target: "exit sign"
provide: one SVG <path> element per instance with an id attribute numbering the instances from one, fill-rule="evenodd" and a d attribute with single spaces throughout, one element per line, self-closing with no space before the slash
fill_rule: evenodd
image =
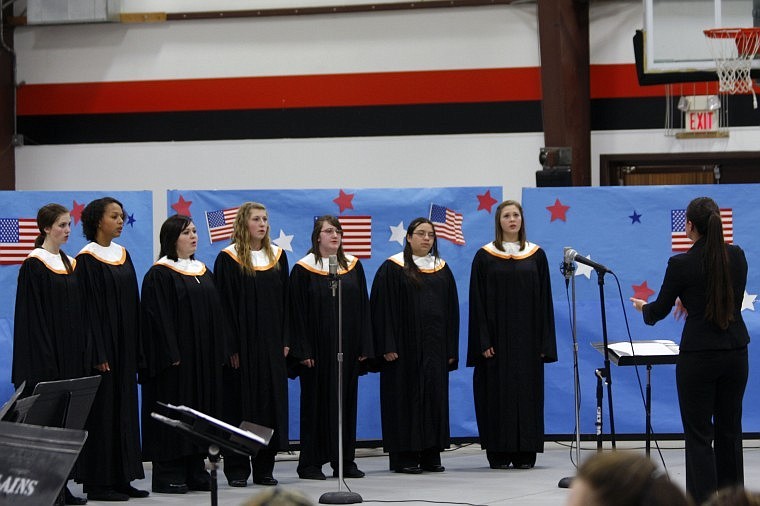
<path id="1" fill-rule="evenodd" d="M 685 115 L 685 127 L 688 132 L 710 132 L 718 130 L 719 126 L 719 118 L 715 111 L 704 110 L 688 111 Z"/>

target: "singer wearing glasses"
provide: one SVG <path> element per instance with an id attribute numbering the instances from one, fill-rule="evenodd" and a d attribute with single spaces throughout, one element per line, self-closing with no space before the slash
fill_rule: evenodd
<path id="1" fill-rule="evenodd" d="M 333 476 L 338 476 L 338 451 L 337 392 L 338 298 L 331 288 L 330 257 L 342 285 L 343 382 L 343 408 L 342 413 L 344 478 L 361 478 L 365 474 L 356 466 L 355 458 L 358 376 L 366 373 L 366 358 L 372 356 L 372 338 L 369 303 L 365 275 L 361 262 L 355 257 L 344 253 L 342 245 L 343 230 L 338 219 L 332 216 L 323 216 L 316 219 L 311 236 L 312 245 L 307 254 L 294 265 L 290 278 L 291 317 L 291 357 L 297 360 L 301 389 L 300 412 L 300 454 L 297 472 L 301 479 L 325 480 L 322 465 L 329 462 L 333 469 Z"/>
<path id="2" fill-rule="evenodd" d="M 265 205 L 248 201 L 239 207 L 234 223 L 232 243 L 218 254 L 214 265 L 215 282 L 233 332 L 233 359 L 239 363 L 239 368 L 224 368 L 225 399 L 224 404 L 225 421 L 237 426 L 244 420 L 272 428 L 274 432 L 268 447 L 260 449 L 254 458 L 230 454 L 224 454 L 224 472 L 230 486 L 246 487 L 248 477 L 253 469 L 253 483 L 263 485 L 277 485 L 277 481 L 273 476 L 276 452 L 288 450 L 288 396 L 286 358 L 289 351 L 289 340 L 287 330 L 288 260 L 285 251 L 271 243 L 269 218 Z"/>
<path id="3" fill-rule="evenodd" d="M 376 355 L 383 358 L 380 369 L 380 392 L 384 451 L 389 453 L 391 471 L 417 475 L 423 471 L 444 472 L 439 453 L 450 445 L 448 384 L 448 372 L 458 368 L 459 321 L 459 305 L 455 280 L 447 264 L 438 254 L 437 241 L 432 222 L 425 218 L 416 218 L 408 226 L 404 250 L 386 260 L 379 269 L 373 281 L 371 299 L 374 343 Z"/>
<path id="4" fill-rule="evenodd" d="M 481 443 L 492 469 L 507 469 L 511 466 L 526 470 L 534 466 L 537 452 L 543 452 L 544 432 L 544 363 L 557 361 L 553 306 L 547 258 L 544 251 L 537 245 L 527 241 L 521 204 L 509 199 L 498 206 L 495 213 L 495 239 L 478 250 L 473 260 L 470 283 L 470 304 L 467 366 L 474 367 L 473 383 L 476 417 Z"/>

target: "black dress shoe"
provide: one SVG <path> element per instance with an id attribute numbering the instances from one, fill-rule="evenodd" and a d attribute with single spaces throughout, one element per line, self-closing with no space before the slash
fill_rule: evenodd
<path id="1" fill-rule="evenodd" d="M 264 477 L 253 478 L 253 481 L 255 484 L 267 486 L 274 486 L 278 484 L 278 480 L 274 478 L 271 476 L 262 476 Z"/>
<path id="2" fill-rule="evenodd" d="M 346 469 L 344 469 L 343 476 L 345 478 L 361 478 L 365 477 L 365 473 L 357 468 L 359 467 L 354 466 Z M 333 477 L 338 477 L 338 470 L 333 470 Z"/>
<path id="3" fill-rule="evenodd" d="M 510 468 L 510 464 L 506 463 L 508 464 L 490 464 L 490 468 L 493 469 L 501 470 L 505 470 Z"/>
<path id="4" fill-rule="evenodd" d="M 426 465 L 421 466 L 424 471 L 440 473 L 445 471 L 445 467 L 439 464 L 430 464 Z"/>
<path id="5" fill-rule="evenodd" d="M 64 490 L 64 504 L 67 505 L 79 505 L 79 506 L 87 504 L 88 499 L 83 497 L 74 496 L 71 492 L 67 486 Z"/>
<path id="6" fill-rule="evenodd" d="M 301 470 L 298 470 L 298 474 L 299 478 L 303 479 L 318 480 L 326 480 L 326 477 L 323 472 L 319 468 L 315 467 L 309 467 Z"/>
<path id="7" fill-rule="evenodd" d="M 158 485 L 153 483 L 152 490 L 154 493 L 171 494 L 183 494 L 187 493 L 189 489 L 187 485 L 183 483 L 166 483 Z"/>
<path id="8" fill-rule="evenodd" d="M 533 464 L 525 463 L 521 463 L 517 464 L 514 464 L 514 468 L 517 469 L 531 469 L 535 466 Z"/>
<path id="9" fill-rule="evenodd" d="M 129 500 L 129 495 L 119 492 L 112 488 L 88 488 L 88 500 L 112 502 L 120 502 Z"/>
<path id="10" fill-rule="evenodd" d="M 144 498 L 149 496 L 149 492 L 146 490 L 141 490 L 134 487 L 128 483 L 123 485 L 113 487 L 116 491 L 121 493 L 126 494 L 131 498 Z"/>
<path id="11" fill-rule="evenodd" d="M 421 474 L 423 471 L 421 467 L 417 466 L 410 466 L 408 467 L 396 468 L 394 471 L 398 473 L 409 474 Z"/>
<path id="12" fill-rule="evenodd" d="M 190 491 L 199 491 L 206 492 L 211 490 L 211 485 L 210 480 L 206 481 L 188 481 L 187 486 Z"/>
<path id="13" fill-rule="evenodd" d="M 232 487 L 236 487 L 240 488 L 247 487 L 247 479 L 231 479 L 233 480 L 228 480 L 228 484 Z"/>

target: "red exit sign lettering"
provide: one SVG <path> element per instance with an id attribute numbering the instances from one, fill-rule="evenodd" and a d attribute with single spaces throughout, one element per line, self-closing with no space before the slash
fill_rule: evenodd
<path id="1" fill-rule="evenodd" d="M 715 111 L 691 111 L 686 113 L 685 117 L 686 125 L 686 129 L 689 131 L 714 131 L 718 129 L 719 125 L 717 116 L 715 115 Z"/>

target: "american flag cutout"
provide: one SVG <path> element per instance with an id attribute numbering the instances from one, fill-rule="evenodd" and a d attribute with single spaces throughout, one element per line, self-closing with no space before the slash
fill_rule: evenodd
<path id="1" fill-rule="evenodd" d="M 361 258 L 371 258 L 371 216 L 339 216 L 338 219 L 343 230 L 342 246 L 345 253 Z"/>
<path id="2" fill-rule="evenodd" d="M 8 265 L 21 264 L 27 256 L 34 248 L 34 242 L 39 233 L 36 220 L 32 218 L 0 218 L 0 265 Z"/>
<path id="3" fill-rule="evenodd" d="M 686 216 L 686 209 L 678 209 L 676 210 L 671 210 L 671 244 L 673 252 L 684 252 L 689 250 L 693 244 L 691 240 L 687 238 L 685 230 Z M 733 244 L 733 213 L 732 208 L 720 209 L 724 240 L 728 244 Z"/>
<path id="4" fill-rule="evenodd" d="M 462 229 L 463 215 L 443 206 L 431 204 L 429 219 L 433 222 L 436 234 L 438 238 L 446 239 L 458 245 L 464 245 L 465 241 Z"/>
<path id="5" fill-rule="evenodd" d="M 227 240 L 232 237 L 235 217 L 239 208 L 236 207 L 227 209 L 205 212 L 206 219 L 208 227 L 210 240 L 211 244 L 218 241 Z"/>

